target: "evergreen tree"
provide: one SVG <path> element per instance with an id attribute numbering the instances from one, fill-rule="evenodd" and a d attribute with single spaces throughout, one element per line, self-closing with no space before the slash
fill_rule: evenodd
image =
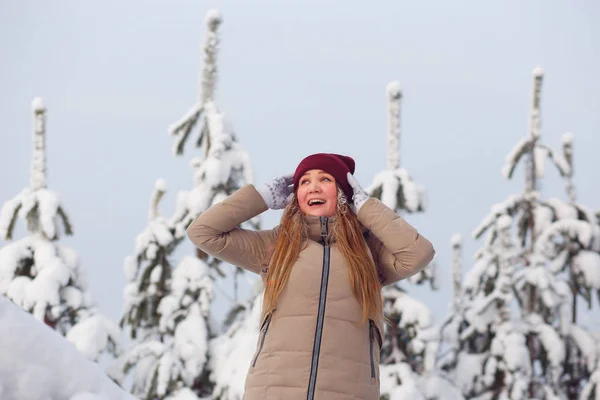
<path id="1" fill-rule="evenodd" d="M 137 236 L 135 254 L 126 259 L 125 272 L 129 282 L 125 292 L 126 302 L 121 325 L 129 329 L 134 345 L 118 362 L 111 373 L 119 382 L 135 367 L 132 393 L 150 400 L 182 398 L 193 399 L 211 395 L 214 384 L 211 378 L 212 365 L 210 343 L 219 333 L 219 324 L 210 317 L 210 305 L 221 278 L 230 277 L 234 284 L 234 310 L 237 306 L 237 280 L 242 270 L 235 267 L 229 270 L 222 268 L 220 260 L 212 258 L 198 250 L 195 257 L 185 257 L 177 266 L 172 262 L 180 245 L 186 238 L 186 229 L 201 213 L 252 180 L 252 174 L 249 157 L 238 141 L 235 133 L 223 112 L 215 105 L 214 94 L 217 71 L 216 59 L 218 39 L 217 29 L 222 21 L 219 11 L 211 10 L 206 15 L 207 34 L 204 50 L 205 57 L 201 78 L 201 92 L 198 101 L 181 120 L 168 128 L 175 141 L 175 155 L 182 155 L 187 140 L 197 125 L 201 127 L 197 143 L 202 155 L 192 158 L 193 178 L 193 189 L 178 191 L 175 209 L 171 217 L 165 218 L 158 213 L 157 204 L 166 189 L 165 181 L 159 180 L 152 196 L 148 226 Z M 182 286 L 183 281 L 201 280 L 202 285 Z M 245 226 L 255 228 L 259 225 L 255 219 Z M 188 344 L 180 343 L 184 338 Z"/>
<path id="2" fill-rule="evenodd" d="M 18 219 L 24 219 L 28 235 L 5 245 L 0 251 L 0 294 L 5 295 L 19 306 L 74 343 L 76 347 L 90 359 L 96 361 L 105 350 L 114 354 L 119 351 L 119 332 L 116 326 L 99 312 L 91 298 L 83 267 L 75 250 L 59 242 L 61 235 L 73 235 L 73 226 L 58 193 L 49 189 L 47 185 L 46 152 L 46 108 L 41 98 L 35 98 L 32 103 L 34 128 L 34 145 L 30 184 L 13 198 L 5 202 L 0 210 L 0 235 L 7 241 L 12 240 Z"/>
<path id="3" fill-rule="evenodd" d="M 434 389 L 445 387 L 447 396 L 451 395 L 448 391 L 451 385 L 433 373 L 437 348 L 437 329 L 431 312 L 425 304 L 411 297 L 401 285 L 397 284 L 383 288 L 384 304 L 384 312 L 390 323 L 385 329 L 381 355 L 381 399 L 414 398 L 433 399 L 442 398 Z M 406 169 L 400 166 L 399 148 L 400 134 L 400 100 L 402 96 L 402 90 L 399 82 L 393 81 L 387 84 L 388 106 L 388 145 L 387 168 L 376 174 L 373 183 L 366 189 L 370 195 L 379 199 L 389 207 L 400 213 L 414 213 L 426 211 L 426 191 L 422 186 L 415 183 Z M 434 264 L 430 264 L 422 271 L 407 280 L 413 284 L 429 284 L 432 289 L 437 290 L 437 278 Z M 429 378 L 438 380 L 438 384 L 428 386 L 426 382 Z"/>
<path id="4" fill-rule="evenodd" d="M 246 376 L 256 350 L 256 344 L 259 338 L 263 285 L 262 280 L 257 280 L 248 301 L 232 308 L 227 316 L 223 325 L 223 333 L 214 339 L 211 344 L 212 374 L 211 378 L 215 383 L 213 395 L 213 400 L 241 400 L 243 395 Z"/>
<path id="5" fill-rule="evenodd" d="M 574 202 L 574 191 L 572 185 L 572 143 L 570 134 L 564 137 L 562 154 L 555 152 L 540 142 L 540 96 L 543 73 L 538 67 L 534 71 L 534 89 L 528 136 L 509 153 L 502 173 L 510 180 L 521 159 L 525 162 L 525 184 L 523 192 L 494 205 L 491 212 L 473 232 L 474 239 L 486 238 L 482 248 L 475 253 L 475 264 L 464 279 L 459 305 L 450 316 L 445 328 L 456 332 L 446 337 L 455 337 L 453 356 L 441 358 L 440 365 L 453 376 L 466 398 L 541 399 L 575 399 L 597 362 L 598 353 L 593 336 L 576 323 L 576 296 L 587 296 L 594 283 L 588 272 L 598 268 L 598 252 L 600 248 L 600 230 L 593 214 Z M 547 159 L 551 161 L 566 180 L 570 201 L 566 202 L 556 198 L 542 199 L 539 188 Z"/>

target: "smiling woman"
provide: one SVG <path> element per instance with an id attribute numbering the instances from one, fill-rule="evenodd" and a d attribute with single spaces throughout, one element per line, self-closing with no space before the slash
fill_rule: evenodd
<path id="1" fill-rule="evenodd" d="M 430 262 L 434 254 L 433 246 L 399 215 L 375 198 L 369 197 L 354 177 L 355 164 L 353 159 L 344 155 L 319 153 L 306 157 L 292 174 L 276 178 L 261 188 L 247 185 L 201 214 L 189 227 L 187 233 L 192 242 L 203 251 L 224 261 L 260 274 L 265 283 L 260 334 L 246 380 L 244 400 L 267 399 L 313 400 L 334 397 L 341 400 L 379 400 L 379 355 L 381 350 L 383 326 L 381 288 L 417 273 Z M 284 209 L 280 225 L 271 230 L 249 231 L 239 228 L 240 224 L 269 209 Z"/>
<path id="2" fill-rule="evenodd" d="M 338 190 L 335 179 L 333 176 L 322 170 L 318 169 L 314 169 L 305 172 L 300 179 L 297 195 L 300 210 L 307 215 L 332 217 L 335 212 L 337 203 Z"/>

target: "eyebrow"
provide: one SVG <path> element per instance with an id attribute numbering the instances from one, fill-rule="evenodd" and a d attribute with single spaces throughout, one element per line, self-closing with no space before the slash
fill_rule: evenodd
<path id="1" fill-rule="evenodd" d="M 322 170 L 316 174 L 321 175 L 325 175 L 332 176 L 332 177 L 334 176 L 330 174 L 325 171 L 322 171 Z M 301 178 L 303 178 L 309 176 L 309 175 L 310 174 L 306 173 L 301 176 Z"/>

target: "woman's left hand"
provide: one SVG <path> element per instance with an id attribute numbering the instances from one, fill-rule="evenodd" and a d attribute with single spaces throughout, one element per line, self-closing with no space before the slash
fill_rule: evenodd
<path id="1" fill-rule="evenodd" d="M 361 186 L 355 177 L 351 173 L 347 173 L 347 178 L 348 182 L 353 189 L 353 200 L 352 198 L 353 207 L 352 207 L 356 215 L 362 206 L 370 197 L 367 193 Z"/>

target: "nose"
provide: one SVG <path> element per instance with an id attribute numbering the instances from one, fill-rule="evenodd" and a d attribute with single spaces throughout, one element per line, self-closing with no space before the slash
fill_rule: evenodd
<path id="1" fill-rule="evenodd" d="M 309 190 L 308 188 L 309 193 L 321 192 L 320 191 L 320 184 L 316 181 L 314 181 L 309 184 Z"/>

